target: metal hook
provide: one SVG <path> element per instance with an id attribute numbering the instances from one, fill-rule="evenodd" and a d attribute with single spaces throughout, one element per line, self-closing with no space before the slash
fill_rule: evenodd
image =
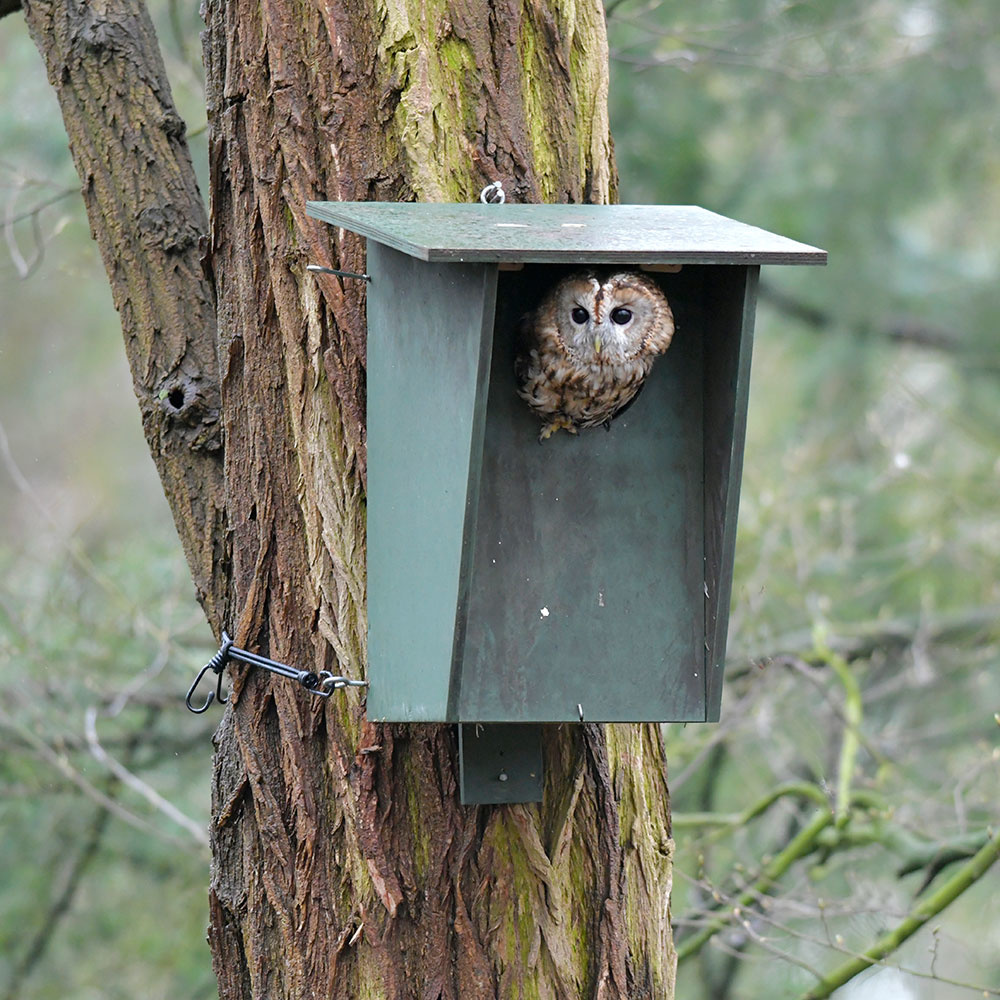
<path id="1" fill-rule="evenodd" d="M 185 700 L 186 707 L 194 714 L 203 714 L 215 701 L 225 705 L 229 699 L 223 695 L 222 684 L 224 668 L 229 658 L 229 652 L 233 642 L 224 630 L 222 636 L 222 644 L 219 650 L 201 670 L 188 690 Z M 199 709 L 192 704 L 192 698 L 203 677 L 210 669 L 217 674 L 217 684 L 215 692 L 210 691 L 203 705 Z"/>
<path id="2" fill-rule="evenodd" d="M 185 704 L 189 711 L 195 714 L 201 714 L 208 710 L 215 699 L 215 692 L 210 691 L 207 695 L 206 699 L 201 707 L 195 707 L 192 701 L 193 696 L 203 677 L 211 668 L 211 663 L 207 663 L 201 670 L 190 687 L 185 698 Z M 219 675 L 219 682 L 221 685 L 221 672 Z"/>
<path id="3" fill-rule="evenodd" d="M 218 703 L 223 705 L 228 703 L 229 699 L 223 695 L 222 685 L 223 677 L 223 671 L 219 670 L 217 678 L 217 685 L 215 693 L 215 698 Z"/>

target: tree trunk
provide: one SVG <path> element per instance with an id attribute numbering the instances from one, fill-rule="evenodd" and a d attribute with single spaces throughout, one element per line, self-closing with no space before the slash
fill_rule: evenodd
<path id="1" fill-rule="evenodd" d="M 602 9 L 595 0 L 444 0 L 431 4 L 206 0 L 206 37 L 212 207 L 208 259 L 218 312 L 218 378 L 208 356 L 186 374 L 217 390 L 225 453 L 224 504 L 226 532 L 188 547 L 195 572 L 210 552 L 214 569 L 206 608 L 217 632 L 224 625 L 239 644 L 298 666 L 361 677 L 365 670 L 365 358 L 363 282 L 306 273 L 308 262 L 362 271 L 363 243 L 305 216 L 306 200 L 473 200 L 484 185 L 498 178 L 517 201 L 607 201 L 615 195 L 606 110 L 607 52 Z M 672 997 L 674 957 L 669 926 L 671 851 L 663 750 L 657 727 L 580 725 L 547 729 L 545 798 L 541 805 L 462 807 L 458 802 L 455 728 L 369 724 L 356 690 L 322 700 L 264 672 L 233 668 L 233 695 L 216 737 L 210 939 L 222 997 L 230 998 Z M 136 118 L 99 104 L 80 112 L 79 93 L 118 72 L 140 76 L 156 60 L 138 31 L 130 55 L 102 44 L 124 0 L 68 5 L 31 0 L 26 13 L 60 96 L 80 173 L 97 207 L 90 216 L 114 282 L 121 245 L 140 237 L 145 194 L 112 226 L 107 214 L 116 192 L 93 191 L 93 160 L 119 162 Z M 175 511 L 194 508 L 215 479 L 163 478 Z M 58 50 L 54 18 L 72 26 L 82 17 L 97 48 Z M 167 362 L 130 354 L 140 396 L 163 381 Z M 136 321 L 129 283 L 118 302 L 128 343 Z M 204 288 L 192 272 L 174 295 L 188 309 Z M 171 268 L 157 257 L 152 273 Z"/>
<path id="2" fill-rule="evenodd" d="M 126 350 L 146 436 L 203 606 L 213 622 L 220 616 L 219 598 L 226 592 L 225 507 L 216 351 L 215 293 L 201 266 L 208 221 L 185 141 L 185 126 L 174 106 L 152 24 L 143 4 L 38 1 L 23 4 L 28 27 L 45 61 L 49 79 L 57 92 L 93 235 L 98 244 L 110 282 L 114 304 L 121 317 Z"/>

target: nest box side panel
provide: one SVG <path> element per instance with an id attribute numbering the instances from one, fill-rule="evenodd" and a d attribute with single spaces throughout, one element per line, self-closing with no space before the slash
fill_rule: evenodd
<path id="1" fill-rule="evenodd" d="M 712 314 L 706 325 L 706 356 L 713 360 L 705 366 L 705 427 L 706 663 L 708 676 L 707 721 L 718 721 L 720 717 L 738 513 L 748 405 L 751 358 L 759 267 L 713 267 L 705 304 Z"/>
<path id="2" fill-rule="evenodd" d="M 477 488 L 496 290 L 496 267 L 482 264 L 439 264 L 423 262 L 369 240 L 367 267 L 372 279 L 368 290 L 367 413 L 368 472 L 367 523 L 368 569 L 368 717 L 378 721 L 446 721 L 459 597 L 464 582 L 463 561 L 467 498 Z"/>
<path id="3" fill-rule="evenodd" d="M 595 427 L 573 436 L 562 430 L 539 445 L 540 421 L 518 396 L 514 367 L 517 321 L 567 269 L 535 264 L 500 277 L 474 555 L 466 615 L 465 647 L 460 683 L 452 686 L 453 703 L 461 721 L 520 722 L 580 721 L 612 721 L 701 720 L 705 719 L 704 514 L 702 441 L 703 362 L 696 282 L 686 273 L 658 276 L 676 315 L 677 333 L 669 350 L 657 360 L 640 396 L 607 430 Z"/>

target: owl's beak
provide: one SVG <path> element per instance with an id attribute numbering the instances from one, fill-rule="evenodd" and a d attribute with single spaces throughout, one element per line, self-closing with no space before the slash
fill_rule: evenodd
<path id="1" fill-rule="evenodd" d="M 600 337 L 595 337 L 594 340 L 594 345 L 593 343 L 595 353 L 599 355 L 601 352 L 602 346 L 602 342 Z"/>

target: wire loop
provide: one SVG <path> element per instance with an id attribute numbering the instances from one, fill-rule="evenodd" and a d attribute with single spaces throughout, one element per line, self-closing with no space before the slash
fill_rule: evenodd
<path id="1" fill-rule="evenodd" d="M 496 181 L 483 188 L 480 194 L 480 201 L 484 204 L 503 204 L 506 200 L 506 196 L 501 181 Z"/>

